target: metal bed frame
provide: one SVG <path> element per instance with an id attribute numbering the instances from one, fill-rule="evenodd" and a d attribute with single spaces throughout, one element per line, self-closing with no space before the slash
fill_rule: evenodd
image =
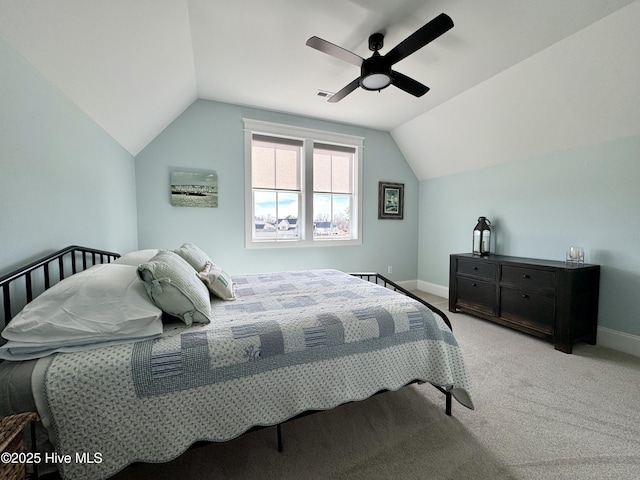
<path id="1" fill-rule="evenodd" d="M 12 316 L 21 310 L 25 305 L 47 289 L 54 285 L 68 276 L 78 273 L 96 264 L 108 263 L 120 257 L 119 253 L 78 246 L 70 246 L 46 256 L 14 271 L 0 278 L 0 288 L 2 292 L 2 302 L 0 330 L 11 320 Z M 384 276 L 373 272 L 349 273 L 351 275 L 385 287 L 409 297 L 425 306 L 442 318 L 451 330 L 451 323 L 445 314 L 440 310 Z M 448 416 L 452 416 L 452 393 L 437 385 L 432 385 L 445 395 L 445 411 Z M 281 424 L 276 424 L 277 442 L 277 448 L 280 453 L 283 449 L 282 442 Z M 312 414 L 322 412 L 313 410 L 301 413 L 283 423 Z M 247 431 L 253 431 L 269 427 L 257 426 Z M 204 445 L 209 442 L 197 442 L 194 446 Z M 406 385 L 416 383 L 426 383 L 421 381 L 415 380 Z M 373 395 L 388 391 L 382 390 Z"/>
<path id="2" fill-rule="evenodd" d="M 11 318 L 36 297 L 63 279 L 97 264 L 108 263 L 119 257 L 117 253 L 77 246 L 70 246 L 50 254 L 14 271 L 0 277 L 0 289 L 2 293 L 0 300 L 2 307 L 0 311 L 0 331 L 10 322 Z M 36 430 L 35 421 L 30 421 L 30 440 L 32 451 L 36 450 Z M 37 463 L 32 463 L 31 471 L 26 473 L 26 478 L 33 479 L 40 478 Z M 53 474 L 45 477 L 52 478 L 60 478 Z"/>

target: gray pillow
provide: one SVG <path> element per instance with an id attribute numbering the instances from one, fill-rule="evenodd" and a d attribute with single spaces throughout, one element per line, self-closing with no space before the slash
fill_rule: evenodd
<path id="1" fill-rule="evenodd" d="M 193 268 L 182 258 L 174 252 L 167 250 L 162 250 L 148 262 L 139 265 L 137 271 L 140 278 L 144 283 L 146 291 L 152 302 L 164 312 L 181 318 L 188 325 L 195 323 L 209 323 L 211 319 L 211 309 L 209 292 L 207 288 L 199 278 Z"/>
<path id="2" fill-rule="evenodd" d="M 200 272 L 204 270 L 208 262 L 213 263 L 206 253 L 194 244 L 192 243 L 185 243 L 179 248 L 172 251 L 181 257 L 194 268 L 196 272 Z"/>

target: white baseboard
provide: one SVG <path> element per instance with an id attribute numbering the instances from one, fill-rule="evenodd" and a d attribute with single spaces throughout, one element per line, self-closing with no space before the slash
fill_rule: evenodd
<path id="1" fill-rule="evenodd" d="M 399 285 L 401 287 L 411 292 L 418 289 L 417 285 L 418 281 L 416 280 L 410 280 L 406 281 L 396 281 L 395 283 Z"/>
<path id="2" fill-rule="evenodd" d="M 636 356 L 640 356 L 640 336 L 618 331 L 604 327 L 598 327 L 597 338 L 597 343 L 598 345 L 610 348 Z"/>
<path id="3" fill-rule="evenodd" d="M 449 295 L 449 291 L 448 287 L 420 280 L 417 280 L 417 289 L 421 291 L 442 297 L 448 299 Z"/>
<path id="4" fill-rule="evenodd" d="M 618 331 L 604 327 L 598 327 L 597 340 L 597 344 L 609 348 L 636 356 L 640 356 L 640 336 Z M 448 287 L 419 280 L 414 282 L 415 288 L 421 291 L 447 298 L 449 294 Z M 410 282 L 401 282 L 405 284 Z"/>

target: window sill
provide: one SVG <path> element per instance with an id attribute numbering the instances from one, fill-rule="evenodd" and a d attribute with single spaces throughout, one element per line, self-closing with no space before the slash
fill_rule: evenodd
<path id="1" fill-rule="evenodd" d="M 245 248 L 249 249 L 274 248 L 304 248 L 327 247 L 359 246 L 363 244 L 361 239 L 317 239 L 312 241 L 298 240 L 259 241 L 245 241 Z"/>

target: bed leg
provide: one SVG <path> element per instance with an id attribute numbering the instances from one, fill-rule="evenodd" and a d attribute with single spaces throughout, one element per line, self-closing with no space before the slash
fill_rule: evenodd
<path id="1" fill-rule="evenodd" d="M 277 449 L 280 453 L 283 451 L 282 442 L 281 428 L 281 424 L 277 424 L 276 426 L 277 440 Z"/>
<path id="2" fill-rule="evenodd" d="M 451 391 L 437 385 L 433 385 L 433 386 L 445 395 L 446 404 L 445 407 L 445 411 L 446 415 L 451 416 L 452 416 L 452 395 Z"/>

